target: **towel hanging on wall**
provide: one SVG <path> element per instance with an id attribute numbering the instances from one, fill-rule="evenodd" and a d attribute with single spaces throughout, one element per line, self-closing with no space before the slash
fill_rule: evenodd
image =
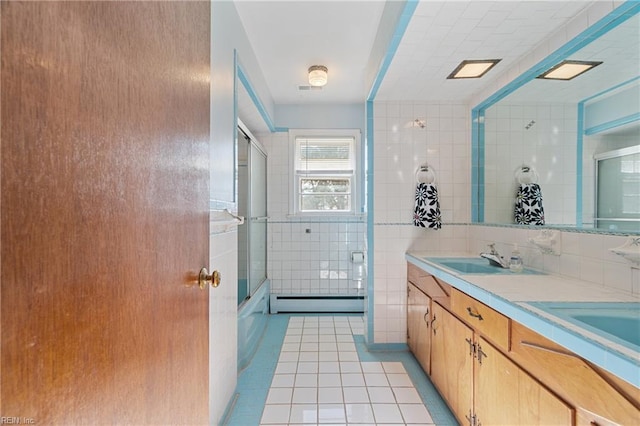
<path id="1" fill-rule="evenodd" d="M 527 166 L 522 166 L 516 173 L 516 179 L 519 185 L 515 205 L 515 223 L 526 225 L 545 225 L 544 210 L 542 203 L 542 195 L 540 186 L 537 184 L 538 176 L 535 171 Z"/>
<path id="2" fill-rule="evenodd" d="M 415 192 L 415 204 L 413 220 L 415 226 L 434 229 L 441 229 L 441 215 L 437 188 L 435 182 L 435 175 L 432 169 L 427 166 L 421 166 L 416 173 L 416 178 L 417 184 Z M 426 177 L 421 176 L 426 172 Z"/>

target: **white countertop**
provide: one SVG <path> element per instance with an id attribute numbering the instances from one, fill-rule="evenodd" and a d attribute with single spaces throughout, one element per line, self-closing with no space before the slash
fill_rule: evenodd
<path id="1" fill-rule="evenodd" d="M 582 357 L 629 382 L 635 386 L 640 388 L 640 353 L 619 344 L 530 305 L 529 302 L 640 302 L 640 297 L 629 293 L 578 280 L 551 274 L 528 275 L 516 274 L 463 274 L 428 260 L 428 258 L 445 257 L 475 258 L 476 254 L 460 253 L 438 256 L 431 253 L 411 252 L 405 255 L 406 260 L 518 322 L 572 351 Z"/>

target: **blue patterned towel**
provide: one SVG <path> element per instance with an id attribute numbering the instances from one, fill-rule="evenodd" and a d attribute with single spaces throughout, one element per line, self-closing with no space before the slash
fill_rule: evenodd
<path id="1" fill-rule="evenodd" d="M 441 215 L 437 187 L 432 183 L 418 183 L 416 188 L 415 197 L 414 220 L 414 226 L 436 229 L 441 229 Z"/>
<path id="2" fill-rule="evenodd" d="M 516 224 L 531 225 L 545 225 L 544 210 L 542 200 L 541 187 L 536 183 L 531 183 L 529 184 L 521 184 L 516 197 L 515 210 L 515 220 Z"/>

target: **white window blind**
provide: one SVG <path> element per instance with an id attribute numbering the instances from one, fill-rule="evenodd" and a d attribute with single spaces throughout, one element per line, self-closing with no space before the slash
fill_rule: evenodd
<path id="1" fill-rule="evenodd" d="M 296 171 L 299 173 L 307 173 L 331 171 L 336 172 L 353 173 L 355 167 L 354 138 L 296 138 Z"/>

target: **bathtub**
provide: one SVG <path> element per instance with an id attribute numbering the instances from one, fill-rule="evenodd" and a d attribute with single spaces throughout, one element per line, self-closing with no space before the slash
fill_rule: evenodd
<path id="1" fill-rule="evenodd" d="M 238 371 L 240 371 L 248 365 L 256 350 L 267 324 L 267 317 L 269 310 L 269 295 L 270 283 L 268 278 L 261 285 L 251 298 L 238 307 Z"/>

